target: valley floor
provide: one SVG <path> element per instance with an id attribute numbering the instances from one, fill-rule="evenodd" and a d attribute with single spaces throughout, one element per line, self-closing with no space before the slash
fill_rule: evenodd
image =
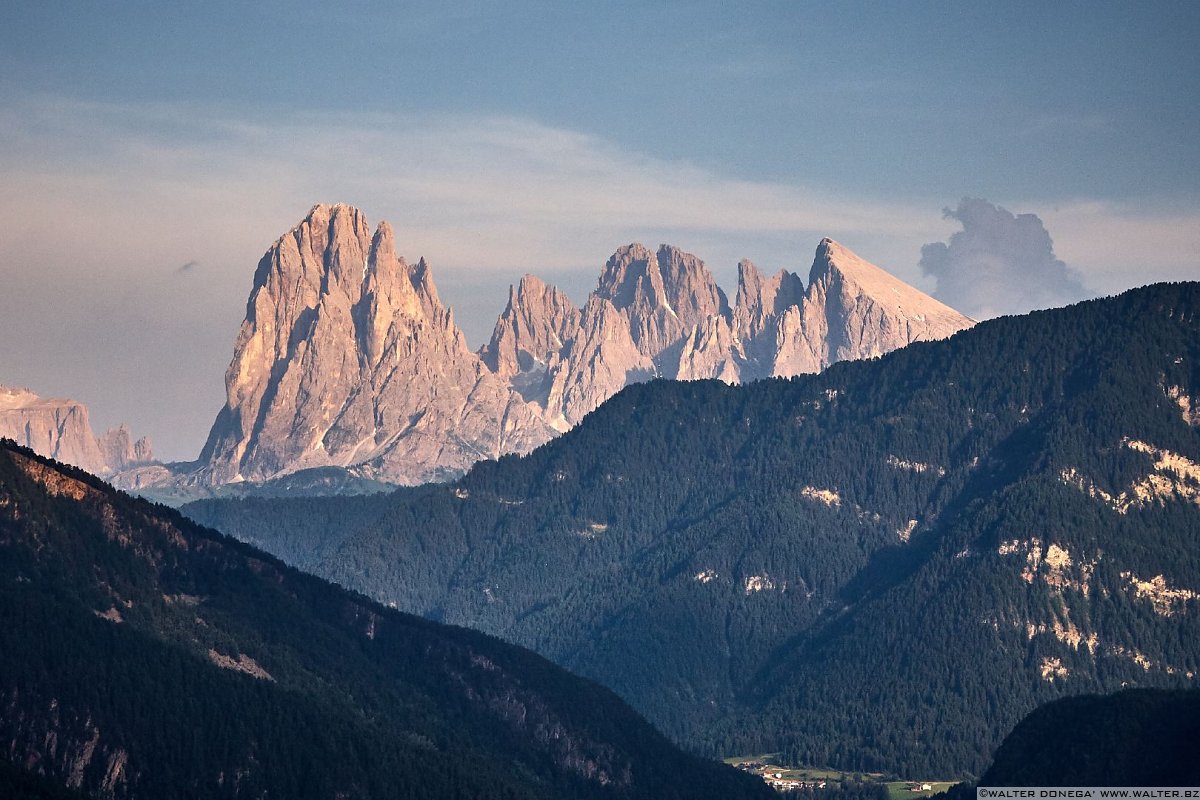
<path id="1" fill-rule="evenodd" d="M 931 780 L 905 780 L 881 773 L 847 772 L 832 769 L 801 766 L 782 765 L 778 753 L 724 758 L 725 763 L 760 777 L 770 786 L 781 792 L 800 790 L 814 791 L 843 789 L 852 786 L 885 786 L 889 800 L 904 800 L 908 798 L 926 798 L 948 790 L 957 781 Z"/>

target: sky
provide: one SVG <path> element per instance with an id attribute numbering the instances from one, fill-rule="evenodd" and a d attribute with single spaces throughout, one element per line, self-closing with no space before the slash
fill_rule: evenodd
<path id="1" fill-rule="evenodd" d="M 513 283 L 528 271 L 559 285 L 581 303 L 610 253 L 627 242 L 672 243 L 703 258 L 732 297 L 738 259 L 806 275 L 817 243 L 824 235 L 978 319 L 1062 304 L 1160 280 L 1200 280 L 1200 3 L 871 2 L 341 3 L 49 3 L 20 0 L 6 4 L 0 38 L 0 382 L 88 403 L 97 430 L 124 421 L 167 459 L 194 459 L 224 398 L 223 379 L 258 258 L 317 202 L 347 202 L 396 227 L 398 251 L 411 261 L 424 256 L 473 348 L 484 343 Z"/>

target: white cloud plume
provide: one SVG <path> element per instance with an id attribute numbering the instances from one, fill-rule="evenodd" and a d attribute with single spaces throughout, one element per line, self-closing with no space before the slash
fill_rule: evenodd
<path id="1" fill-rule="evenodd" d="M 946 209 L 943 215 L 960 223 L 963 229 L 951 235 L 948 242 L 933 242 L 922 247 L 920 266 L 923 271 L 937 280 L 936 297 L 976 319 L 980 319 L 1066 304 L 1083 298 L 1087 294 L 1079 275 L 1055 256 L 1052 240 L 1041 219 L 1035 214 L 1025 213 L 1016 215 L 983 199 L 964 198 L 955 210 Z"/>

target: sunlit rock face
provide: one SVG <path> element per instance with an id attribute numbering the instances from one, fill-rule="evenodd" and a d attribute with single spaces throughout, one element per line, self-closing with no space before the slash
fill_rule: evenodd
<path id="1" fill-rule="evenodd" d="M 972 325 L 973 321 L 863 259 L 831 239 L 823 239 L 818 247 L 810 273 L 808 287 L 800 298 L 774 317 L 774 348 L 762 348 L 758 366 L 761 370 L 770 364 L 769 374 L 782 377 L 819 371 L 836 361 L 874 357 L 914 342 L 945 338 Z M 794 279 L 780 278 L 780 284 L 798 285 Z"/>
<path id="2" fill-rule="evenodd" d="M 124 424 L 98 437 L 93 433 L 87 406 L 75 400 L 41 397 L 28 389 L 0 386 L 0 437 L 10 438 L 44 456 L 81 468 L 98 475 L 108 477 L 122 470 L 154 461 L 149 438 L 134 440 Z"/>
<path id="3" fill-rule="evenodd" d="M 713 378 L 731 383 L 817 372 L 836 361 L 876 356 L 915 341 L 944 338 L 972 325 L 973 321 L 862 259 L 833 240 L 824 239 L 816 251 L 807 289 L 799 276 L 783 270 L 767 278 L 749 261 L 740 262 L 737 298 L 732 309 L 708 269 L 696 257 L 664 244 L 656 253 L 637 243 L 620 248 L 606 263 L 597 287 L 577 316 L 554 288 L 527 278 L 510 295 L 509 305 L 499 318 L 491 341 L 479 352 L 491 369 L 517 386 L 556 429 L 567 429 L 626 384 L 655 377 L 687 380 Z"/>
<path id="4" fill-rule="evenodd" d="M 429 266 L 422 259 L 412 266 L 396 255 L 393 229 L 383 222 L 372 234 L 361 211 L 345 205 L 317 205 L 304 220 L 275 243 L 259 263 L 246 314 L 226 377 L 227 396 L 201 456 L 206 479 L 213 483 L 266 480 L 309 467 L 336 466 L 353 468 L 361 473 L 404 485 L 456 476 L 477 460 L 530 450 L 553 434 L 535 412 L 470 350 L 450 311 L 441 304 Z"/>
<path id="5" fill-rule="evenodd" d="M 877 355 L 916 340 L 945 337 L 973 322 L 827 239 L 820 243 L 807 288 L 798 276 L 784 271 L 766 278 L 750 262 L 741 262 L 737 298 L 732 307 L 701 259 L 665 244 L 654 251 L 636 243 L 619 248 L 602 268 L 597 286 L 580 309 L 561 291 L 528 274 L 511 291 L 489 342 L 474 354 L 436 291 L 430 266 L 422 259 L 412 266 L 398 256 L 394 232 L 385 221 L 372 231 L 360 210 L 340 205 L 319 205 L 269 249 L 260 262 L 226 379 L 226 398 L 191 480 L 212 485 L 273 479 L 305 468 L 335 466 L 391 483 L 412 484 L 456 477 L 478 460 L 527 451 L 570 428 L 624 386 L 656 377 L 740 381 L 818 371 L 836 360 Z"/>

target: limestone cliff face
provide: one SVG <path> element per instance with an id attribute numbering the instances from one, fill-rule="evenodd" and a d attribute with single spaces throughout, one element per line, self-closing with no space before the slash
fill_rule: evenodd
<path id="1" fill-rule="evenodd" d="M 97 439 L 97 444 L 105 462 L 112 473 L 120 472 L 137 466 L 146 465 L 154 462 L 150 440 L 145 437 L 134 441 L 126 424 L 122 424 L 115 428 L 111 429 Z"/>
<path id="2" fill-rule="evenodd" d="M 183 489 L 276 479 L 307 468 L 342 467 L 359 476 L 395 484 L 414 484 L 456 477 L 479 460 L 529 451 L 572 427 L 624 386 L 657 377 L 686 380 L 713 378 L 730 383 L 818 371 L 838 360 L 875 356 L 915 341 L 948 336 L 973 322 L 828 239 L 821 240 L 807 282 L 789 271 L 765 277 L 750 261 L 740 262 L 737 297 L 732 307 L 701 259 L 665 244 L 654 251 L 636 242 L 619 248 L 603 266 L 596 288 L 581 309 L 557 289 L 528 274 L 511 291 L 489 342 L 474 354 L 438 295 L 430 266 L 422 259 L 411 265 L 397 254 L 394 230 L 385 221 L 373 230 L 358 208 L 321 204 L 271 246 L 260 260 L 225 380 L 227 396 L 196 465 L 159 465 L 145 439 L 135 442 L 125 425 L 95 437 L 85 407 L 73 401 L 40 398 L 28 390 L 0 389 L 0 433 L 47 456 L 82 467 L 130 489 L 170 486 Z"/>
<path id="3" fill-rule="evenodd" d="M 516 289 L 510 287 L 508 304 L 498 319 L 491 340 L 480 352 L 485 365 L 500 377 L 511 381 L 514 388 L 528 400 L 540 399 L 544 402 L 548 385 L 545 380 L 552 363 L 557 367 L 566 342 L 575 337 L 580 329 L 581 313 L 564 293 L 531 275 L 525 275 Z"/>
<path id="4" fill-rule="evenodd" d="M 656 252 L 636 243 L 618 249 L 603 267 L 597 286 L 582 309 L 576 312 L 563 295 L 539 282 L 532 284 L 525 278 L 498 322 L 491 342 L 479 351 L 483 359 L 499 375 L 505 376 L 556 430 L 567 430 L 627 384 L 657 377 L 693 377 L 691 363 L 680 369 L 680 349 L 690 337 L 704 337 L 704 332 L 730 315 L 728 301 L 701 260 L 676 248 L 664 245 Z M 707 354 L 691 357 L 710 369 Z M 527 354 L 523 362 L 510 356 L 513 352 Z M 721 341 L 728 346 L 728 323 Z M 515 315 L 511 309 L 520 306 L 523 316 Z"/>
<path id="5" fill-rule="evenodd" d="M 628 384 L 651 379 L 656 373 L 654 362 L 640 348 L 631 331 L 629 316 L 607 299 L 594 293 L 584 307 L 579 330 L 569 342 L 551 375 L 552 388 L 543 410 L 562 430 L 572 427 L 607 399 Z"/>
<path id="6" fill-rule="evenodd" d="M 412 266 L 396 255 L 393 229 L 384 222 L 372 234 L 362 213 L 347 205 L 317 205 L 303 221 L 270 248 L 258 265 L 247 311 L 226 376 L 227 402 L 219 413 L 201 457 L 204 481 L 214 484 L 275 478 L 308 467 L 339 466 L 398 484 L 413 484 L 455 476 L 477 461 L 509 452 L 526 452 L 554 434 L 508 384 L 472 353 L 437 293 L 429 266 L 422 260 Z"/>
<path id="7" fill-rule="evenodd" d="M 109 477 L 124 469 L 154 461 L 149 439 L 143 438 L 134 442 L 127 427 L 122 425 L 97 438 L 93 432 L 87 407 L 76 400 L 40 397 L 28 389 L 0 387 L 0 437 L 10 438 L 42 455 L 86 470 L 103 477 Z"/>
<path id="8" fill-rule="evenodd" d="M 779 347 L 776 334 L 780 319 L 788 309 L 799 306 L 804 300 L 804 281 L 796 274 L 783 270 L 770 277 L 762 275 L 752 262 L 743 259 L 738 266 L 738 289 L 732 327 L 742 345 L 744 360 L 740 362 L 739 377 L 742 381 L 771 376 Z"/>
<path id="9" fill-rule="evenodd" d="M 526 278 L 512 296 L 490 342 L 479 353 L 496 375 L 507 378 L 556 430 L 566 430 L 626 384 L 655 377 L 689 380 L 711 378 L 733 383 L 773 376 L 783 377 L 819 371 L 837 360 L 875 356 L 918 340 L 942 338 L 971 325 L 972 321 L 862 259 L 831 239 L 821 241 L 810 271 L 808 288 L 798 275 L 783 270 L 767 278 L 749 261 L 740 262 L 738 293 L 733 309 L 701 260 L 666 244 L 655 252 L 637 243 L 619 248 L 603 267 L 598 285 L 578 317 L 556 290 Z"/>
<path id="10" fill-rule="evenodd" d="M 679 380 L 692 380 L 714 378 L 730 383 L 740 383 L 748 361 L 743 343 L 736 337 L 735 332 L 727 318 L 723 316 L 711 316 L 693 327 L 676 348 L 677 354 L 674 364 L 674 377 Z"/>
<path id="11" fill-rule="evenodd" d="M 603 267 L 595 290 L 580 309 L 563 293 L 528 274 L 512 289 L 489 342 L 474 354 L 438 296 L 429 265 L 422 259 L 413 266 L 397 255 L 394 230 L 385 222 L 372 231 L 361 211 L 346 205 L 319 205 L 262 256 L 226 378 L 226 398 L 195 471 L 181 482 L 214 485 L 279 478 L 306 468 L 336 466 L 389 483 L 412 484 L 457 476 L 478 460 L 527 451 L 581 422 L 584 416 L 628 384 L 657 377 L 688 379 L 715 378 L 729 382 L 818 371 L 834 361 L 875 355 L 919 339 L 939 338 L 972 323 L 828 239 L 820 242 L 807 285 L 793 272 L 764 276 L 748 261 L 740 263 L 738 294 L 733 308 L 701 260 L 666 244 L 655 251 L 635 243 L 618 249 Z M 143 469 L 138 480 L 155 480 Z"/>
<path id="12" fill-rule="evenodd" d="M 801 352 L 818 352 L 819 360 L 814 369 L 798 370 L 802 372 L 817 371 L 836 361 L 874 357 L 914 342 L 945 338 L 973 324 L 971 320 L 865 260 L 831 239 L 823 239 L 817 250 L 804 300 L 799 306 L 802 312 L 801 328 L 825 331 L 823 344 L 813 337 L 802 344 Z M 789 338 L 781 336 L 781 358 L 790 358 Z M 780 369 L 778 358 L 774 375 L 789 375 L 797 372 Z"/>
<path id="13" fill-rule="evenodd" d="M 619 249 L 606 263 L 594 295 L 609 301 L 627 320 L 631 337 L 642 354 L 653 358 L 686 335 L 692 328 L 712 316 L 729 314 L 726 298 L 700 260 L 675 248 L 663 245 L 656 254 L 637 243 Z"/>

